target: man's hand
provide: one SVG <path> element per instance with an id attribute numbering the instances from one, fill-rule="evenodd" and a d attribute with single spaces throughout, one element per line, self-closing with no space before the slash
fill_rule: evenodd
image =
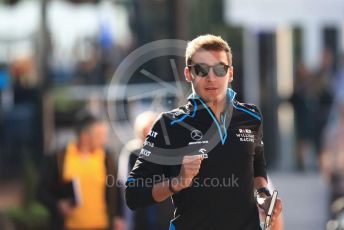
<path id="1" fill-rule="evenodd" d="M 194 177 L 198 174 L 200 169 L 202 160 L 204 159 L 202 155 L 193 155 L 191 156 L 184 156 L 182 162 L 182 164 L 179 176 L 177 176 L 176 181 L 177 179 L 177 183 L 175 183 L 174 179 L 172 185 L 175 191 L 179 191 L 190 186 Z"/>
<path id="2" fill-rule="evenodd" d="M 121 217 L 114 217 L 113 220 L 113 229 L 116 230 L 123 230 L 127 229 L 125 220 Z"/>
<path id="3" fill-rule="evenodd" d="M 59 212 L 60 212 L 61 215 L 65 217 L 71 215 L 71 214 L 73 210 L 74 209 L 72 204 L 70 200 L 68 199 L 63 199 L 59 200 L 57 204 Z"/>
<path id="4" fill-rule="evenodd" d="M 200 166 L 203 159 L 202 155 L 194 155 L 192 156 L 184 156 L 182 162 L 182 164 L 179 175 L 177 177 L 170 179 L 169 183 L 164 182 L 158 183 L 153 186 L 152 193 L 153 198 L 156 202 L 160 202 L 171 196 L 174 193 L 181 191 L 181 190 L 190 186 L 194 177 L 199 173 Z"/>
<path id="5" fill-rule="evenodd" d="M 260 212 L 265 220 L 266 216 L 266 214 L 267 214 L 271 199 L 272 198 L 263 195 L 262 197 L 260 193 L 260 198 L 257 199 L 261 199 L 260 203 L 258 200 L 258 207 L 260 208 Z M 276 221 L 279 217 L 282 211 L 282 200 L 278 198 L 277 199 L 275 205 L 275 206 L 271 219 L 271 225 L 273 226 Z"/>

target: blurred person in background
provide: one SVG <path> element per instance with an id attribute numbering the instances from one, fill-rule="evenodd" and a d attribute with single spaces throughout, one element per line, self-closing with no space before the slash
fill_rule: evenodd
<path id="1" fill-rule="evenodd" d="M 296 72 L 295 89 L 291 99 L 295 111 L 296 129 L 296 138 L 297 142 L 296 151 L 296 162 L 297 170 L 302 171 L 306 169 L 317 169 L 316 160 L 320 151 L 321 139 L 325 127 L 328 121 L 332 105 L 333 99 L 332 87 L 334 80 L 334 68 L 333 54 L 330 49 L 325 49 L 322 54 L 319 68 L 315 71 L 311 71 L 302 63 L 299 64 Z"/>
<path id="2" fill-rule="evenodd" d="M 311 72 L 303 63 L 299 63 L 296 72 L 295 79 L 295 85 L 293 94 L 290 100 L 294 108 L 295 113 L 296 131 L 296 164 L 297 170 L 302 171 L 306 169 L 307 161 L 311 155 L 310 154 L 315 147 L 314 139 L 314 135 L 315 127 L 314 129 L 315 118 L 314 114 L 316 110 L 316 100 L 317 100 L 314 88 L 314 76 Z"/>
<path id="3" fill-rule="evenodd" d="M 314 140 L 316 149 L 316 154 L 320 154 L 321 137 L 322 139 L 324 129 L 326 125 L 330 113 L 333 100 L 332 83 L 335 79 L 334 74 L 334 61 L 333 52 L 327 48 L 323 52 L 321 59 L 320 68 L 315 73 L 315 77 L 314 81 L 315 87 L 315 91 L 317 98 L 317 107 L 314 116 L 315 119 L 314 124 L 315 130 L 314 134 L 315 134 Z"/>
<path id="4" fill-rule="evenodd" d="M 136 138 L 126 143 L 122 149 L 120 153 L 118 167 L 118 177 L 120 181 L 124 184 L 138 157 L 141 149 L 145 142 L 146 138 L 158 117 L 157 113 L 150 111 L 145 111 L 137 116 L 135 120 L 134 127 Z M 168 229 L 169 225 L 169 221 L 173 215 L 173 208 L 171 200 L 167 200 L 155 206 L 141 209 L 134 212 L 130 210 L 126 205 L 125 208 L 125 214 L 124 214 L 127 225 L 127 230 L 151 230 Z M 124 195 L 124 191 L 124 185 L 122 191 Z"/>
<path id="5" fill-rule="evenodd" d="M 11 62 L 6 71 L 8 74 L 8 87 L 7 96 L 1 99 L 2 110 L 1 113 L 1 118 L 3 125 L 0 131 L 3 138 L 0 142 L 2 142 L 0 161 L 0 172 L 6 177 L 11 176 L 20 177 L 26 164 L 26 159 L 33 160 L 34 165 L 38 163 L 41 151 L 40 144 L 40 132 L 36 130 L 40 123 L 39 116 L 40 104 L 40 97 L 38 85 L 38 79 L 35 58 L 31 55 L 20 55 Z"/>
<path id="6" fill-rule="evenodd" d="M 115 163 L 110 152 L 105 147 L 108 136 L 108 130 L 105 122 L 87 112 L 83 111 L 77 114 L 75 125 L 77 139 L 69 143 L 65 148 L 53 155 L 48 157 L 47 161 L 43 166 L 38 192 L 38 198 L 49 210 L 51 214 L 53 229 L 108 229 L 125 230 L 125 225 L 122 215 L 121 193 L 117 190 L 116 183 L 116 178 Z"/>
<path id="7" fill-rule="evenodd" d="M 344 101 L 344 52 L 340 57 L 337 68 L 335 80 L 333 82 L 334 100 L 335 101 Z"/>
<path id="8" fill-rule="evenodd" d="M 331 190 L 330 193 L 330 203 L 331 203 L 338 198 L 344 195 L 344 101 L 342 101 L 338 108 L 338 117 L 331 123 L 329 123 L 329 126 L 324 134 L 323 139 L 322 150 L 319 158 L 321 171 L 326 181 L 329 185 Z"/>

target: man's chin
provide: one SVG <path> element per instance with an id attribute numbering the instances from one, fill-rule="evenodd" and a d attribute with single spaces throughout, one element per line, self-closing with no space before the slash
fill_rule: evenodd
<path id="1" fill-rule="evenodd" d="M 209 94 L 205 96 L 204 99 L 207 102 L 211 103 L 220 102 L 224 100 L 225 99 L 225 95 L 215 95 L 215 94 L 213 95 Z"/>

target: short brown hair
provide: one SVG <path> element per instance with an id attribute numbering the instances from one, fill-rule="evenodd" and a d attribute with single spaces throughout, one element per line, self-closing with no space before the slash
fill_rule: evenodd
<path id="1" fill-rule="evenodd" d="M 201 35 L 197 37 L 191 41 L 188 42 L 185 54 L 185 58 L 186 64 L 187 66 L 191 64 L 193 55 L 198 51 L 201 49 L 208 50 L 222 51 L 222 50 L 226 52 L 228 57 L 229 65 L 232 65 L 232 54 L 231 49 L 227 42 L 224 40 L 219 36 L 211 35 L 212 34 L 207 34 L 205 35 Z"/>
<path id="2" fill-rule="evenodd" d="M 101 122 L 103 122 L 103 120 L 86 110 L 82 110 L 78 112 L 77 113 L 75 117 L 75 130 L 77 135 L 80 136 L 81 133 L 86 130 L 90 127 L 96 123 Z"/>

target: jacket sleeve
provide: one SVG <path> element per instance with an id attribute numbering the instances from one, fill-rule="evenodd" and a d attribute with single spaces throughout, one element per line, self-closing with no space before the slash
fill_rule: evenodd
<path id="1" fill-rule="evenodd" d="M 106 188 L 106 199 L 108 211 L 109 216 L 112 218 L 116 216 L 121 217 L 123 216 L 123 199 L 121 191 L 120 186 L 117 182 L 118 182 L 116 166 L 116 162 L 114 158 L 114 154 L 108 149 L 106 149 L 106 156 L 105 161 L 107 174 L 106 183 L 107 183 Z"/>
<path id="2" fill-rule="evenodd" d="M 155 124 L 150 132 L 147 136 L 145 141 L 133 168 L 129 175 L 126 184 L 125 198 L 127 204 L 130 209 L 134 210 L 148 206 L 156 203 L 152 195 L 152 191 L 154 184 L 161 182 L 163 179 L 165 166 L 161 163 L 154 161 L 154 156 L 164 154 L 164 148 L 172 148 L 168 140 L 166 144 L 166 136 L 164 130 L 166 130 L 164 126 L 164 118 L 161 116 Z"/>
<path id="3" fill-rule="evenodd" d="M 264 150 L 263 133 L 263 125 L 262 120 L 260 123 L 257 137 L 255 141 L 255 145 L 254 164 L 254 177 L 260 177 L 258 176 L 264 177 L 267 181 L 266 162 L 264 154 Z"/>
<path id="4" fill-rule="evenodd" d="M 38 185 L 37 196 L 38 200 L 54 215 L 58 212 L 57 205 L 58 198 L 56 192 L 56 186 L 58 186 L 59 182 L 59 175 L 57 161 L 57 157 L 58 156 L 55 155 L 51 156 L 46 156 L 43 161 L 40 172 L 40 176 Z"/>

